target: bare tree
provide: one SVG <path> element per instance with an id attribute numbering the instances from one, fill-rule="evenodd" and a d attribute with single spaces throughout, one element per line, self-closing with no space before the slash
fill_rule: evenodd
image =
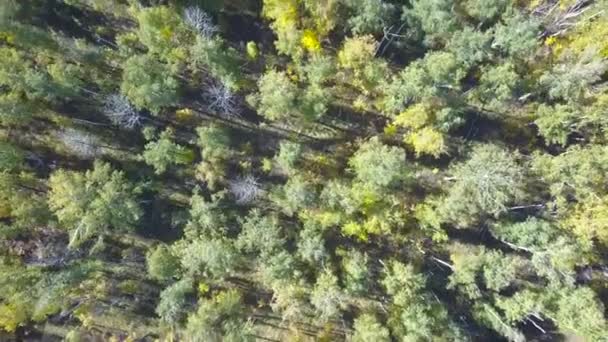
<path id="1" fill-rule="evenodd" d="M 222 115 L 231 116 L 240 116 L 240 107 L 238 98 L 232 90 L 219 82 L 215 82 L 208 85 L 203 91 L 203 96 L 208 105 L 209 109 Z"/>
<path id="2" fill-rule="evenodd" d="M 112 94 L 107 97 L 105 101 L 103 110 L 105 114 L 112 122 L 114 124 L 123 128 L 132 129 L 139 125 L 141 122 L 142 117 L 135 108 L 131 105 L 129 101 L 124 95 L 116 94 Z"/>
<path id="3" fill-rule="evenodd" d="M 597 11 L 585 18 L 578 18 L 583 14 L 594 7 L 590 6 L 593 2 L 592 0 L 576 0 L 569 6 L 565 8 L 561 8 L 561 2 L 556 0 L 547 0 L 536 8 L 533 13 L 541 18 L 545 25 L 545 31 L 543 32 L 543 36 L 555 36 L 562 35 L 581 21 L 586 21 L 602 13 L 604 10 Z"/>
<path id="4" fill-rule="evenodd" d="M 78 156 L 85 158 L 93 158 L 101 153 L 98 139 L 90 134 L 82 131 L 70 128 L 58 133 L 57 137 L 64 145 L 68 151 Z"/>
<path id="5" fill-rule="evenodd" d="M 211 16 L 199 8 L 195 6 L 191 6 L 184 10 L 184 19 L 187 25 L 198 32 L 202 35 L 206 37 L 210 37 L 218 31 L 217 27 L 213 23 Z"/>
<path id="6" fill-rule="evenodd" d="M 246 175 L 246 176 L 237 178 L 237 179 L 229 182 L 229 189 L 236 199 L 236 203 L 241 204 L 245 204 L 249 203 L 253 201 L 263 194 L 263 190 L 260 184 L 256 178 L 252 175 Z"/>

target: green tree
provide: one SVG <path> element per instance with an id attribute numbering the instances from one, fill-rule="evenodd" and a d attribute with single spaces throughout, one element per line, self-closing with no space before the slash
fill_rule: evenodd
<path id="1" fill-rule="evenodd" d="M 415 0 L 410 3 L 412 8 L 406 8 L 404 12 L 407 19 L 411 26 L 419 30 L 421 34 L 424 34 L 424 38 L 425 44 L 432 46 L 445 41 L 461 26 L 452 8 L 454 3 L 448 0 Z"/>
<path id="2" fill-rule="evenodd" d="M 61 170 L 54 172 L 49 179 L 49 206 L 61 223 L 70 233 L 70 246 L 76 246 L 94 236 L 115 231 L 132 231 L 143 213 L 136 198 L 138 188 L 134 187 L 126 178 L 124 172 L 113 170 L 109 164 L 101 162 L 95 162 L 94 168 L 83 173 Z"/>
<path id="3" fill-rule="evenodd" d="M 468 14 L 480 21 L 485 22 L 490 22 L 494 20 L 505 12 L 512 4 L 507 0 L 468 0 L 464 2 L 464 7 Z"/>
<path id="4" fill-rule="evenodd" d="M 148 273 L 152 278 L 163 281 L 168 280 L 176 276 L 179 272 L 179 259 L 175 257 L 167 246 L 161 245 L 150 251 L 150 252 L 147 256 L 147 261 Z"/>
<path id="5" fill-rule="evenodd" d="M 289 173 L 293 173 L 297 166 L 298 162 L 302 155 L 302 147 L 300 144 L 288 141 L 282 141 L 279 146 L 279 153 L 274 157 L 278 165 L 284 172 Z"/>
<path id="6" fill-rule="evenodd" d="M 361 144 L 358 150 L 349 160 L 349 165 L 353 170 L 358 180 L 377 188 L 382 188 L 395 185 L 406 178 L 408 174 L 408 170 L 405 160 L 405 151 L 399 147 L 387 146 L 381 143 L 376 136 L 368 141 Z"/>
<path id="7" fill-rule="evenodd" d="M 271 121 L 289 118 L 297 112 L 297 101 L 298 87 L 288 77 L 284 72 L 273 70 L 268 70 L 258 81 L 259 94 L 257 97 L 257 107 L 263 116 Z"/>
<path id="8" fill-rule="evenodd" d="M 350 250 L 342 254 L 342 267 L 345 289 L 349 293 L 361 295 L 367 292 L 370 286 L 370 281 L 369 258 L 366 254 L 354 250 Z"/>
<path id="9" fill-rule="evenodd" d="M 160 62 L 150 55 L 134 55 L 125 62 L 123 68 L 123 75 L 121 87 L 121 92 L 139 109 L 149 109 L 153 114 L 158 114 L 162 108 L 171 106 L 176 104 L 178 99 L 180 86 L 167 65 Z"/>
<path id="10" fill-rule="evenodd" d="M 538 40 L 540 24 L 537 18 L 527 16 L 518 11 L 513 11 L 503 19 L 503 22 L 497 25 L 494 30 L 494 41 L 491 46 L 512 57 L 519 58 L 532 58 L 530 51 L 535 51 L 539 44 Z"/>
<path id="11" fill-rule="evenodd" d="M 489 214 L 497 216 L 507 210 L 507 205 L 516 201 L 520 200 L 524 197 L 526 188 L 524 171 L 517 161 L 517 155 L 494 145 L 478 145 L 472 151 L 470 157 L 467 161 L 457 164 L 452 168 L 453 182 L 449 188 L 446 196 L 440 207 L 440 211 L 443 217 L 462 226 L 475 222 L 481 216 Z"/>
<path id="12" fill-rule="evenodd" d="M 180 17 L 172 8 L 165 6 L 154 6 L 143 9 L 136 14 L 136 18 L 139 26 L 137 32 L 140 41 L 147 47 L 149 51 L 157 55 L 161 58 L 167 58 L 172 52 L 172 50 L 179 47 L 178 43 L 181 35 L 185 34 Z"/>
<path id="13" fill-rule="evenodd" d="M 176 282 L 163 290 L 160 294 L 160 300 L 156 309 L 156 313 L 159 315 L 162 322 L 176 327 L 185 318 L 190 305 L 189 296 L 194 292 L 191 279 L 186 278 Z"/>
<path id="14" fill-rule="evenodd" d="M 346 306 L 345 297 L 338 284 L 338 278 L 326 269 L 318 277 L 310 296 L 310 302 L 315 308 L 320 321 L 325 321 L 336 318 L 340 315 L 340 310 Z"/>
<path id="15" fill-rule="evenodd" d="M 188 317 L 185 336 L 189 340 L 194 342 L 223 341 L 237 342 L 254 341 L 251 323 L 247 322 L 246 310 L 242 301 L 242 296 L 235 290 L 227 290 L 216 294 L 213 298 L 200 301 L 197 311 Z"/>
<path id="16" fill-rule="evenodd" d="M 178 165 L 185 165 L 189 164 L 193 161 L 194 157 L 193 151 L 183 146 L 177 144 L 173 142 L 173 131 L 169 128 L 160 134 L 157 140 L 150 142 L 145 145 L 145 149 L 142 155 L 143 160 L 149 165 L 153 166 L 156 174 L 161 174 L 165 172 L 169 166 Z"/>
<path id="17" fill-rule="evenodd" d="M 354 324 L 354 329 L 355 331 L 352 337 L 352 342 L 387 342 L 391 341 L 389 332 L 387 328 L 383 326 L 381 322 L 379 322 L 376 316 L 372 314 L 363 314 L 355 319 Z"/>
<path id="18" fill-rule="evenodd" d="M 180 244 L 176 245 L 174 251 L 180 257 L 182 266 L 189 274 L 201 274 L 208 277 L 219 278 L 233 274 L 240 263 L 241 259 L 240 255 L 234 246 L 232 241 L 224 238 L 210 239 L 200 238 L 190 242 L 182 241 Z"/>

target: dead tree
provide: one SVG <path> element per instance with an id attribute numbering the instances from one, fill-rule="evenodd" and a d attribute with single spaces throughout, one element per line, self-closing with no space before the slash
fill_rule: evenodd
<path id="1" fill-rule="evenodd" d="M 260 184 L 256 178 L 252 175 L 248 175 L 246 176 L 237 178 L 237 179 L 229 182 L 229 189 L 235 198 L 237 204 L 245 204 L 249 203 L 253 201 L 262 195 L 263 191 Z"/>
<path id="2" fill-rule="evenodd" d="M 209 109 L 210 110 L 219 114 L 222 115 L 231 117 L 240 116 L 240 106 L 238 98 L 232 90 L 219 82 L 214 82 L 207 85 L 203 91 L 203 97 Z"/>
<path id="3" fill-rule="evenodd" d="M 185 23 L 200 34 L 205 37 L 210 37 L 214 35 L 218 30 L 212 20 L 211 16 L 199 8 L 195 6 L 191 6 L 184 10 L 184 19 Z"/>
<path id="4" fill-rule="evenodd" d="M 106 98 L 103 110 L 104 114 L 111 120 L 113 124 L 126 129 L 132 129 L 138 126 L 141 122 L 142 118 L 138 111 L 133 107 L 125 96 L 118 94 L 112 94 Z"/>

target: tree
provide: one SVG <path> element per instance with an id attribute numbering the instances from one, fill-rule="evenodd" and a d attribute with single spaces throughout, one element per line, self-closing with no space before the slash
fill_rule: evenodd
<path id="1" fill-rule="evenodd" d="M 250 174 L 249 175 L 243 176 L 229 182 L 229 190 L 235 198 L 237 204 L 246 204 L 250 203 L 254 201 L 263 194 L 263 190 L 257 178 Z"/>
<path id="2" fill-rule="evenodd" d="M 233 242 L 224 238 L 215 238 L 213 239 L 199 238 L 190 242 L 182 241 L 180 248 L 174 250 L 178 256 L 180 256 L 182 266 L 188 274 L 201 275 L 218 279 L 233 274 L 240 263 L 240 256 L 234 246 Z"/>
<path id="3" fill-rule="evenodd" d="M 420 34 L 424 34 L 424 40 L 426 45 L 433 46 L 448 39 L 452 33 L 458 29 L 460 25 L 452 8 L 452 2 L 447 0 L 433 0 L 429 1 L 423 0 L 416 0 L 411 2 L 411 8 L 406 9 L 405 16 L 412 27 L 418 28 Z"/>
<path id="4" fill-rule="evenodd" d="M 540 23 L 536 18 L 526 16 L 518 11 L 514 11 L 503 19 L 503 23 L 496 25 L 494 32 L 494 41 L 492 47 L 515 58 L 532 58 L 530 51 L 535 51 L 539 43 L 538 40 Z"/>
<path id="5" fill-rule="evenodd" d="M 458 60 L 469 68 L 474 66 L 481 62 L 491 59 L 493 53 L 491 49 L 492 36 L 492 32 L 478 30 L 467 26 L 462 30 L 455 32 L 447 44 L 447 48 L 455 55 Z"/>
<path id="6" fill-rule="evenodd" d="M 192 286 L 192 280 L 187 278 L 174 283 L 163 290 L 160 294 L 160 300 L 156 310 L 157 315 L 159 315 L 162 322 L 176 327 L 186 316 L 189 305 L 189 296 L 194 292 Z"/>
<path id="7" fill-rule="evenodd" d="M 258 87 L 259 91 L 257 107 L 263 116 L 271 121 L 288 118 L 297 112 L 297 98 L 298 88 L 287 76 L 284 72 L 273 70 L 268 70 L 258 81 Z"/>
<path id="8" fill-rule="evenodd" d="M 264 0 L 262 13 L 265 18 L 272 20 L 271 26 L 277 36 L 275 43 L 277 50 L 281 53 L 297 57 L 302 53 L 299 47 L 299 43 L 302 31 L 298 29 L 299 24 L 298 11 L 298 4 L 296 0 Z"/>
<path id="9" fill-rule="evenodd" d="M 276 200 L 285 213 L 291 216 L 300 210 L 311 206 L 315 203 L 317 196 L 316 188 L 315 185 L 308 181 L 300 174 L 293 175 L 282 188 L 280 194 Z"/>
<path id="10" fill-rule="evenodd" d="M 19 148 L 8 142 L 0 141 L 0 171 L 6 171 L 10 172 L 19 170 L 23 167 L 25 159 L 25 152 Z"/>
<path id="11" fill-rule="evenodd" d="M 225 213 L 222 209 L 221 204 L 217 198 L 210 201 L 208 201 L 199 193 L 200 189 L 196 188 L 190 200 L 190 207 L 189 212 L 190 218 L 187 223 L 185 229 L 186 238 L 194 239 L 200 236 L 217 238 L 224 236 L 227 230 L 227 218 Z"/>
<path id="12" fill-rule="evenodd" d="M 458 339 L 458 331 L 449 321 L 445 308 L 439 303 L 431 299 L 424 291 L 426 280 L 424 276 L 415 272 L 413 266 L 404 264 L 393 260 L 388 263 L 384 271 L 384 277 L 381 281 L 388 295 L 392 296 L 392 305 L 389 312 L 390 316 L 388 322 L 394 336 L 403 340 L 425 340 Z"/>
<path id="13" fill-rule="evenodd" d="M 462 226 L 475 222 L 479 217 L 488 214 L 497 216 L 507 210 L 507 205 L 524 197 L 526 186 L 523 168 L 517 163 L 516 155 L 495 145 L 478 145 L 472 150 L 470 158 L 466 161 L 455 165 L 452 169 L 452 174 L 455 181 L 450 187 L 440 209 L 442 216 Z"/>
<path id="14" fill-rule="evenodd" d="M 214 24 L 210 15 L 198 7 L 194 6 L 190 6 L 185 9 L 183 15 L 185 23 L 198 33 L 206 37 L 210 37 L 214 35 L 219 30 Z"/>
<path id="15" fill-rule="evenodd" d="M 500 65 L 482 69 L 482 74 L 479 85 L 475 90 L 475 97 L 485 106 L 490 109 L 499 111 L 503 109 L 505 104 L 513 101 L 516 97 L 518 92 L 522 92 L 522 82 L 520 77 L 517 73 L 513 64 L 509 62 Z"/>
<path id="16" fill-rule="evenodd" d="M 231 116 L 239 116 L 241 111 L 239 102 L 233 90 L 225 85 L 217 82 L 211 84 L 204 88 L 203 92 L 203 96 L 207 101 L 209 109 L 222 115 Z"/>
<path id="17" fill-rule="evenodd" d="M 569 53 L 565 53 L 560 56 L 561 60 L 548 70 L 540 77 L 539 82 L 546 90 L 550 99 L 563 99 L 574 104 L 588 97 L 591 89 L 593 89 L 589 86 L 599 81 L 608 69 L 608 64 L 595 50 L 590 48 L 580 56 Z"/>
<path id="18" fill-rule="evenodd" d="M 302 147 L 300 144 L 288 141 L 282 141 L 279 146 L 279 154 L 274 157 L 277 163 L 282 170 L 287 173 L 293 173 L 298 163 L 302 156 Z"/>
<path id="19" fill-rule="evenodd" d="M 109 164 L 101 162 L 95 162 L 93 169 L 83 173 L 61 170 L 54 172 L 49 179 L 50 188 L 48 202 L 50 208 L 58 218 L 60 223 L 70 232 L 70 245 L 75 247 L 94 236 L 115 231 L 132 231 L 143 213 L 136 198 L 138 188 L 134 187 L 126 178 L 124 172 L 112 170 Z"/>
<path id="20" fill-rule="evenodd" d="M 274 253 L 281 249 L 285 241 L 282 235 L 282 231 L 277 218 L 272 216 L 263 216 L 258 209 L 253 209 L 241 223 L 241 230 L 236 245 L 239 249 L 249 253 L 256 252 L 266 256 Z"/>
<path id="21" fill-rule="evenodd" d="M 318 319 L 323 322 L 335 318 L 340 314 L 340 310 L 345 307 L 345 298 L 338 285 L 338 278 L 326 269 L 318 277 L 315 285 L 310 295 L 310 302 L 315 308 L 318 314 Z"/>
<path id="22" fill-rule="evenodd" d="M 483 22 L 490 22 L 494 20 L 505 12 L 512 4 L 507 0 L 468 0 L 464 2 L 464 6 L 468 14 L 479 20 Z"/>
<path id="23" fill-rule="evenodd" d="M 179 95 L 179 84 L 172 74 L 168 66 L 158 61 L 150 55 L 136 55 L 129 58 L 124 64 L 121 91 L 137 109 L 148 109 L 154 114 L 158 114 L 162 108 L 171 106 L 175 104 Z"/>
<path id="24" fill-rule="evenodd" d="M 148 274 L 153 278 L 162 281 L 171 279 L 179 273 L 179 260 L 173 255 L 168 247 L 163 245 L 159 245 L 147 255 L 147 260 Z"/>
<path id="25" fill-rule="evenodd" d="M 358 150 L 349 160 L 349 165 L 353 170 L 358 180 L 377 188 L 383 188 L 395 185 L 406 178 L 407 174 L 407 169 L 405 161 L 405 151 L 401 148 L 384 145 L 375 137 L 361 144 Z"/>
<path id="26" fill-rule="evenodd" d="M 354 333 L 352 337 L 352 342 L 387 342 L 391 341 L 389 332 L 387 328 L 383 326 L 381 322 L 379 322 L 376 316 L 372 314 L 363 314 L 355 319 L 354 324 Z"/>
<path id="27" fill-rule="evenodd" d="M 213 298 L 201 301 L 196 312 L 188 317 L 185 336 L 190 341 L 196 342 L 219 341 L 226 341 L 237 342 L 254 341 L 251 323 L 247 321 L 246 311 L 242 302 L 242 296 L 235 290 L 227 290 L 216 294 Z"/>
<path id="28" fill-rule="evenodd" d="M 532 163 L 532 169 L 535 173 L 548 187 L 549 192 L 555 200 L 559 210 L 568 208 L 572 198 L 579 202 L 583 202 L 595 196 L 602 196 L 607 189 L 606 184 L 608 172 L 608 147 L 600 145 L 592 145 L 584 146 L 574 145 L 563 153 L 556 156 L 545 154 L 535 154 Z"/>
<path id="29" fill-rule="evenodd" d="M 176 165 L 184 165 L 189 164 L 193 161 L 194 157 L 193 151 L 183 146 L 177 144 L 173 142 L 173 131 L 168 127 L 166 130 L 161 133 L 156 141 L 149 142 L 145 145 L 145 149 L 142 155 L 143 160 L 149 165 L 153 166 L 156 174 L 161 174 L 165 172 L 169 166 Z"/>
<path id="30" fill-rule="evenodd" d="M 349 17 L 346 23 L 352 33 L 358 35 L 379 33 L 385 28 L 390 26 L 393 22 L 396 12 L 396 5 L 382 1 L 366 0 L 347 0 L 343 2 L 349 9 L 352 13 Z"/>
<path id="31" fill-rule="evenodd" d="M 132 129 L 141 124 L 142 117 L 125 96 L 118 94 L 112 94 L 106 98 L 103 109 L 105 115 L 108 116 L 112 123 L 122 128 L 128 129 Z"/>
<path id="32" fill-rule="evenodd" d="M 136 16 L 139 27 L 137 33 L 139 39 L 152 53 L 156 54 L 161 58 L 166 58 L 171 54 L 172 50 L 178 48 L 178 42 L 183 29 L 181 21 L 178 14 L 171 8 L 166 6 L 155 6 L 153 7 L 143 8 Z"/>
<path id="33" fill-rule="evenodd" d="M 342 253 L 342 268 L 345 287 L 346 291 L 352 294 L 356 294 L 360 295 L 365 293 L 369 290 L 370 282 L 369 259 L 366 254 L 356 251 L 349 251 Z"/>
<path id="34" fill-rule="evenodd" d="M 567 105 L 557 104 L 554 106 L 550 106 L 542 104 L 538 108 L 536 114 L 537 118 L 534 123 L 538 126 L 540 133 L 545 139 L 547 144 L 558 144 L 563 146 L 567 145 L 569 135 L 577 130 L 577 121 L 579 116 L 579 112 L 577 109 Z"/>

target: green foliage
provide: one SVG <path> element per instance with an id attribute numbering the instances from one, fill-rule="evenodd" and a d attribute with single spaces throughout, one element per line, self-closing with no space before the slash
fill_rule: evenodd
<path id="1" fill-rule="evenodd" d="M 352 32 L 355 35 L 379 33 L 382 29 L 392 24 L 392 20 L 396 11 L 396 6 L 393 4 L 381 1 L 380 2 L 373 0 L 346 0 L 342 2 L 349 10 L 353 12 L 349 17 L 346 23 Z"/>
<path id="2" fill-rule="evenodd" d="M 349 165 L 353 170 L 358 180 L 377 188 L 382 188 L 395 185 L 406 179 L 408 171 L 405 159 L 405 151 L 401 148 L 384 145 L 375 137 L 361 144 L 358 150 L 349 160 Z"/>
<path id="3" fill-rule="evenodd" d="M 349 251 L 342 254 L 342 269 L 344 276 L 344 280 L 345 288 L 349 293 L 362 295 L 367 292 L 370 286 L 369 258 L 366 254 L 356 251 Z"/>
<path id="4" fill-rule="evenodd" d="M 325 321 L 337 317 L 341 309 L 345 308 L 344 295 L 338 285 L 338 278 L 326 269 L 318 277 L 310 296 L 311 303 L 315 308 L 318 315 L 318 319 L 321 321 Z"/>
<path id="5" fill-rule="evenodd" d="M 124 62 L 121 92 L 139 109 L 149 109 L 152 113 L 157 114 L 165 107 L 175 105 L 179 94 L 180 85 L 171 72 L 168 66 L 160 62 L 150 55 L 135 55 Z"/>
<path id="6" fill-rule="evenodd" d="M 281 141 L 279 148 L 279 154 L 275 158 L 278 165 L 284 172 L 290 173 L 294 171 L 297 165 L 298 161 L 302 155 L 302 145 L 288 141 Z"/>
<path id="7" fill-rule="evenodd" d="M 192 286 L 192 280 L 187 278 L 175 283 L 164 289 L 160 294 L 160 300 L 156 309 L 156 313 L 159 315 L 162 322 L 171 325 L 177 325 L 185 318 L 189 304 L 188 296 L 194 292 Z"/>
<path id="8" fill-rule="evenodd" d="M 217 293 L 213 298 L 201 301 L 196 312 L 188 317 L 187 325 L 185 333 L 185 337 L 189 340 L 194 342 L 213 341 L 223 341 L 238 342 L 253 341 L 252 330 L 250 323 L 246 321 L 245 313 L 241 295 L 235 289 Z"/>
<path id="9" fill-rule="evenodd" d="M 183 146 L 177 144 L 173 142 L 173 130 L 167 129 L 159 135 L 158 139 L 145 145 L 145 149 L 142 155 L 143 160 L 149 165 L 153 166 L 156 174 L 162 174 L 167 170 L 169 166 L 190 164 L 194 160 L 194 155 L 193 151 Z"/>
<path id="10" fill-rule="evenodd" d="M 515 13 L 508 15 L 503 21 L 495 27 L 493 47 L 496 48 L 512 57 L 517 58 L 531 57 L 530 51 L 535 51 L 539 44 L 538 39 L 540 24 L 536 18 L 531 18 L 515 10 Z"/>
<path id="11" fill-rule="evenodd" d="M 480 21 L 486 22 L 491 21 L 495 19 L 506 11 L 506 9 L 512 6 L 511 2 L 507 0 L 468 0 L 464 2 L 464 6 L 468 14 Z"/>
<path id="12" fill-rule="evenodd" d="M 83 173 L 61 170 L 54 172 L 49 179 L 49 185 L 50 189 L 48 202 L 50 208 L 58 218 L 60 223 L 70 232 L 70 245 L 75 246 L 97 235 L 117 231 L 132 231 L 142 215 L 142 211 L 136 199 L 137 189 L 126 178 L 124 172 L 113 170 L 109 164 L 101 162 L 96 162 L 93 169 Z"/>
<path id="13" fill-rule="evenodd" d="M 201 274 L 210 277 L 220 278 L 231 275 L 236 269 L 239 264 L 240 255 L 230 240 L 220 238 L 214 239 L 204 239 L 200 238 L 189 242 L 182 241 L 181 248 L 173 250 L 180 257 L 182 266 L 187 273 L 192 274 Z"/>
<path id="14" fill-rule="evenodd" d="M 461 226 L 465 226 L 476 221 L 482 215 L 490 215 L 497 216 L 507 210 L 507 205 L 523 198 L 526 187 L 523 168 L 517 163 L 514 155 L 495 145 L 479 145 L 474 148 L 469 159 L 452 167 L 452 174 L 454 179 L 440 208 L 442 217 Z"/>
<path id="15" fill-rule="evenodd" d="M 176 48 L 180 46 L 177 44 L 180 35 L 184 29 L 181 25 L 181 21 L 177 13 L 172 8 L 164 6 L 143 8 L 136 16 L 139 25 L 137 33 L 140 41 L 147 47 L 149 51 L 156 54 L 162 58 L 166 58 Z"/>
<path id="16" fill-rule="evenodd" d="M 404 9 L 405 15 L 410 25 L 421 31 L 424 35 L 425 43 L 432 46 L 448 39 L 452 33 L 458 29 L 460 25 L 452 10 L 453 2 L 446 0 L 415 0 L 411 2 L 411 8 Z"/>
<path id="17" fill-rule="evenodd" d="M 244 341 L 271 340 L 368 341 L 573 340 L 604 341 L 608 325 L 605 315 L 608 232 L 608 61 L 607 1 L 405 0 L 127 0 L 4 1 L 0 1 L 0 320 L 1 339 L 16 340 L 38 335 L 37 328 L 68 340 Z M 127 130 L 118 118 L 132 117 L 142 130 Z"/>
<path id="18" fill-rule="evenodd" d="M 296 85 L 291 81 L 285 73 L 274 70 L 270 70 L 263 75 L 258 81 L 259 95 L 259 100 L 257 105 L 258 109 L 267 119 L 272 120 L 286 119 L 292 115 L 296 109 L 297 94 L 298 90 Z"/>
<path id="19" fill-rule="evenodd" d="M 285 240 L 281 235 L 281 230 L 276 217 L 262 216 L 258 210 L 252 210 L 241 224 L 241 232 L 236 243 L 237 247 L 242 250 L 249 253 L 256 252 L 266 255 L 270 255 L 281 248 Z"/>
<path id="20" fill-rule="evenodd" d="M 376 317 L 372 314 L 363 314 L 355 319 L 354 324 L 355 333 L 353 334 L 352 339 L 353 342 L 390 342 L 390 335 L 388 329 L 381 324 Z"/>
<path id="21" fill-rule="evenodd" d="M 160 245 L 147 255 L 147 261 L 148 273 L 152 278 L 163 281 L 171 279 L 179 273 L 179 260 L 173 255 L 168 247 L 163 245 Z"/>

